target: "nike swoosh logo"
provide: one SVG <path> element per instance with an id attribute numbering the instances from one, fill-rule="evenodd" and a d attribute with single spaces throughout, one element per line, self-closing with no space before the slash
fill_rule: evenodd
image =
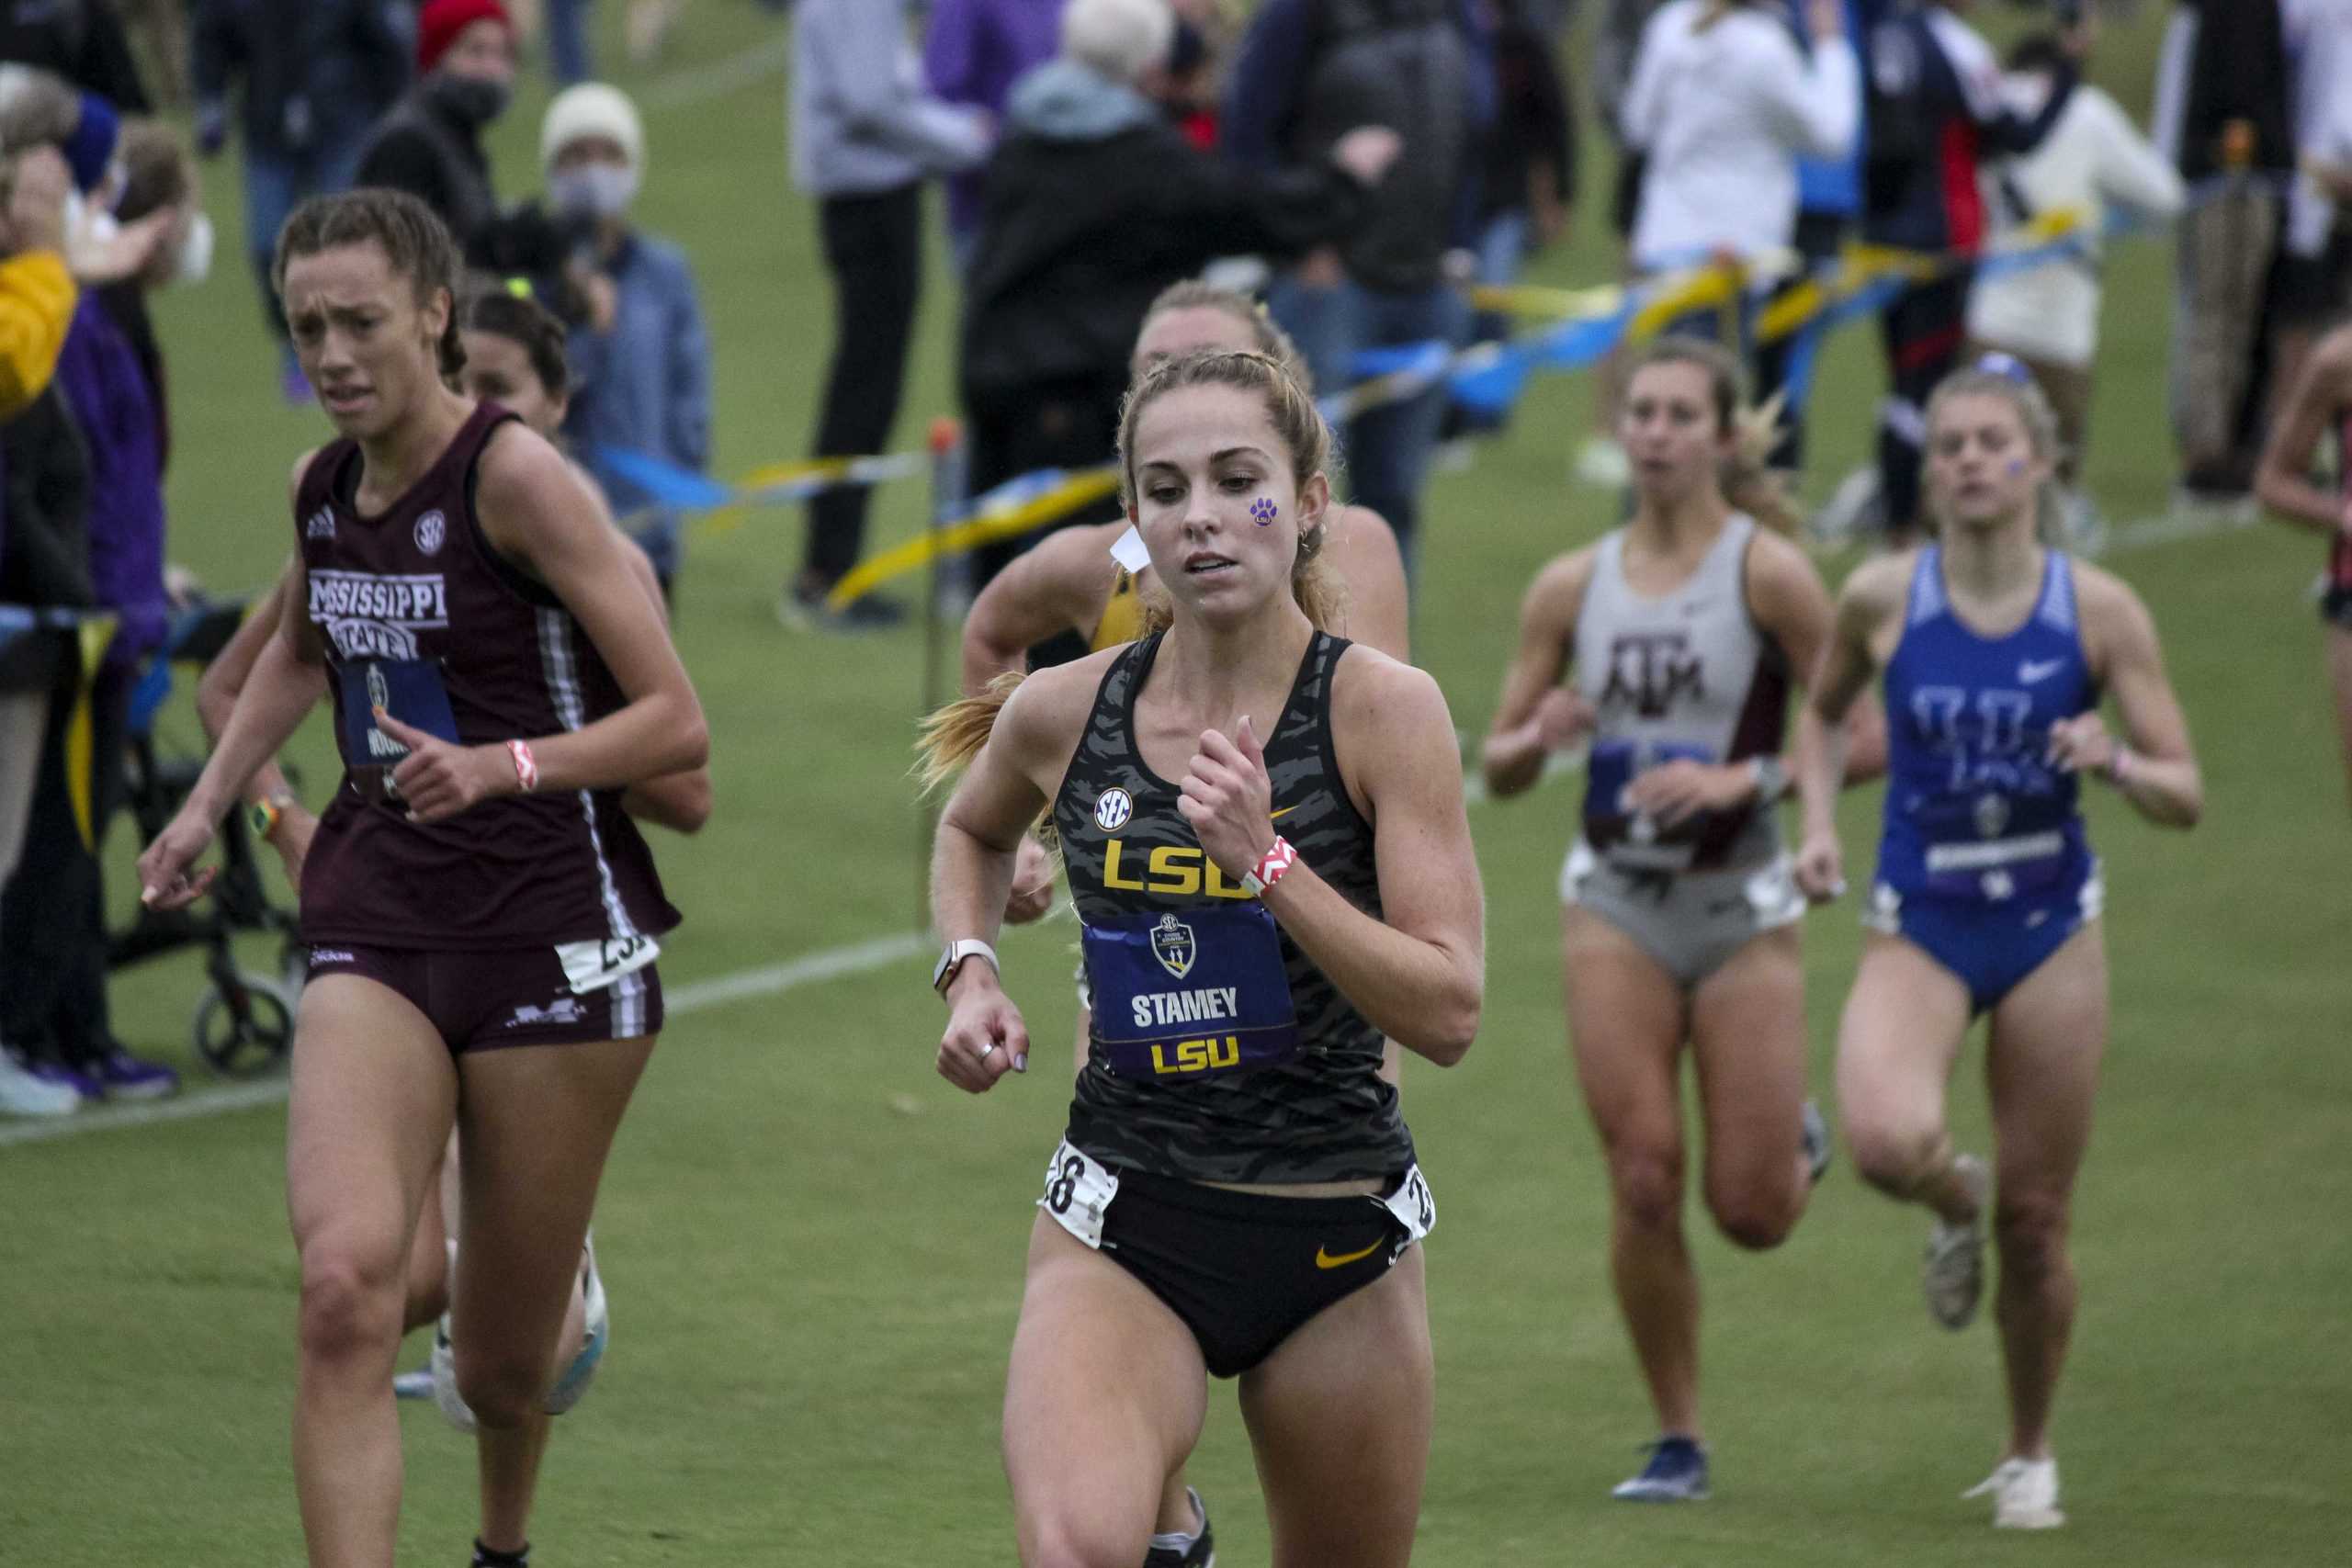
<path id="1" fill-rule="evenodd" d="M 2043 661 L 2023 660 L 2018 669 L 2018 677 L 2021 682 L 2027 684 L 2038 683 L 2057 673 L 2064 667 L 2064 660 L 2052 660 Z"/>
<path id="2" fill-rule="evenodd" d="M 1270 820 L 1276 820 L 1298 808 L 1296 804 L 1270 813 Z"/>
<path id="3" fill-rule="evenodd" d="M 1372 1245 L 1358 1251 L 1337 1257 L 1330 1256 L 1327 1250 L 1319 1246 L 1316 1258 L 1316 1265 L 1318 1269 L 1332 1269 L 1365 1258 L 1379 1249 L 1385 1243 L 1376 1241 Z"/>

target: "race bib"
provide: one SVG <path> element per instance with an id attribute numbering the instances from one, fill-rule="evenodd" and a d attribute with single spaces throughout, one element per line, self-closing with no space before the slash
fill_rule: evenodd
<path id="1" fill-rule="evenodd" d="M 1417 1163 L 1411 1167 L 1395 1190 L 1378 1200 L 1408 1232 L 1407 1241 L 1397 1248 L 1399 1256 L 1405 1247 L 1424 1239 L 1433 1228 L 1436 1216 L 1433 1199 L 1430 1187 Z"/>
<path id="2" fill-rule="evenodd" d="M 1695 813 L 1668 828 L 1633 808 L 1627 794 L 1632 784 L 1641 773 L 1673 761 L 1689 761 L 1712 765 L 1719 760 L 1713 750 L 1703 746 L 1651 740 L 1595 742 L 1589 752 L 1585 817 L 1588 839 L 1614 863 L 1640 868 L 1679 871 L 1690 866 L 1695 845 L 1712 826 L 1715 813 Z"/>
<path id="3" fill-rule="evenodd" d="M 339 667 L 342 688 L 342 747 L 345 762 L 350 770 L 394 768 L 409 755 L 409 749 L 376 727 L 373 711 L 379 706 L 401 722 L 452 744 L 458 744 L 458 730 L 438 660 L 348 660 Z"/>
<path id="4" fill-rule="evenodd" d="M 1209 1077 L 1257 1067 L 1292 1056 L 1300 1038 L 1275 921 L 1261 905 L 1250 903 L 1174 913 L 1122 915 L 1085 927 L 1081 945 L 1093 1007 L 1092 1032 L 1113 1071 L 1125 1077 L 1158 1081 Z"/>
<path id="5" fill-rule="evenodd" d="M 601 989 L 653 963 L 660 953 L 658 943 L 651 936 L 642 935 L 559 944 L 554 948 L 572 993 L 583 995 Z"/>
<path id="6" fill-rule="evenodd" d="M 1119 1188 L 1118 1179 L 1065 1140 L 1058 1145 L 1046 1168 L 1044 1190 L 1037 1203 L 1063 1229 L 1092 1249 L 1101 1248 L 1104 1216 Z"/>

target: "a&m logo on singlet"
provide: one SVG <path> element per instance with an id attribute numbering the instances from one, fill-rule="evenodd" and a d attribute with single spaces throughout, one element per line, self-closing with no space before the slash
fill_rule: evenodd
<path id="1" fill-rule="evenodd" d="M 1631 706 L 1642 718 L 1665 718 L 1677 700 L 1704 701 L 1704 658 L 1690 650 L 1689 634 L 1679 631 L 1629 631 L 1614 637 L 1611 643 L 1607 678 L 1600 700 L 1602 707 Z"/>
<path id="2" fill-rule="evenodd" d="M 445 578 L 442 574 L 389 575 L 331 570 L 312 570 L 309 574 L 309 619 L 320 626 L 343 659 L 383 658 L 411 660 L 420 657 L 418 633 L 447 628 L 449 625 Z"/>

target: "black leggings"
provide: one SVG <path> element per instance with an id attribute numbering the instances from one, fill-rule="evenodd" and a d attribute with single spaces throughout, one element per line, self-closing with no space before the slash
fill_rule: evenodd
<path id="1" fill-rule="evenodd" d="M 1971 275 L 1965 271 L 1908 288 L 1882 315 L 1883 336 L 1889 369 L 1889 391 L 1879 431 L 1879 462 L 1883 514 L 1890 532 L 1907 532 L 1918 526 L 1922 514 L 1922 472 L 1925 446 L 1925 410 L 1935 387 L 1955 367 L 1964 342 Z"/>
<path id="2" fill-rule="evenodd" d="M 814 446 L 818 457 L 870 455 L 882 451 L 898 415 L 921 281 L 922 217 L 919 184 L 874 194 L 829 197 L 819 205 L 822 251 L 835 288 L 837 330 Z M 828 584 L 845 575 L 861 557 L 870 492 L 865 487 L 843 486 L 824 491 L 810 502 L 804 568 L 807 576 Z"/>

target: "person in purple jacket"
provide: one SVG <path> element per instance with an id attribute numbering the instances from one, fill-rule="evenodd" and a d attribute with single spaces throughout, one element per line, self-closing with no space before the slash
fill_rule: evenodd
<path id="1" fill-rule="evenodd" d="M 199 277 L 208 265 L 211 232 L 199 209 L 194 161 L 173 132 L 149 122 L 126 129 L 118 150 L 128 175 L 115 213 L 126 224 L 167 209 L 175 213 L 165 241 L 143 269 L 124 282 L 81 294 L 59 361 L 55 379 L 89 455 L 88 560 L 96 603 L 117 615 L 117 627 L 92 683 L 86 837 L 65 739 L 74 704 L 52 703 L 22 863 L 0 901 L 0 1032 L 50 1082 L 65 1084 L 85 1100 L 161 1098 L 177 1089 L 176 1074 L 130 1055 L 111 1035 L 106 996 L 107 941 L 98 846 L 127 793 L 123 762 L 131 695 L 141 662 L 164 638 L 163 468 L 167 446 L 162 363 L 138 295 L 177 279 Z"/>
<path id="2" fill-rule="evenodd" d="M 1053 59 L 1057 52 L 1063 0 L 933 0 L 925 33 L 922 60 L 924 79 L 932 94 L 946 103 L 981 110 L 1001 121 L 1014 80 L 1031 69 Z M 978 169 L 949 175 L 946 184 L 949 239 L 959 272 L 967 272 L 980 225 L 982 174 Z"/>

